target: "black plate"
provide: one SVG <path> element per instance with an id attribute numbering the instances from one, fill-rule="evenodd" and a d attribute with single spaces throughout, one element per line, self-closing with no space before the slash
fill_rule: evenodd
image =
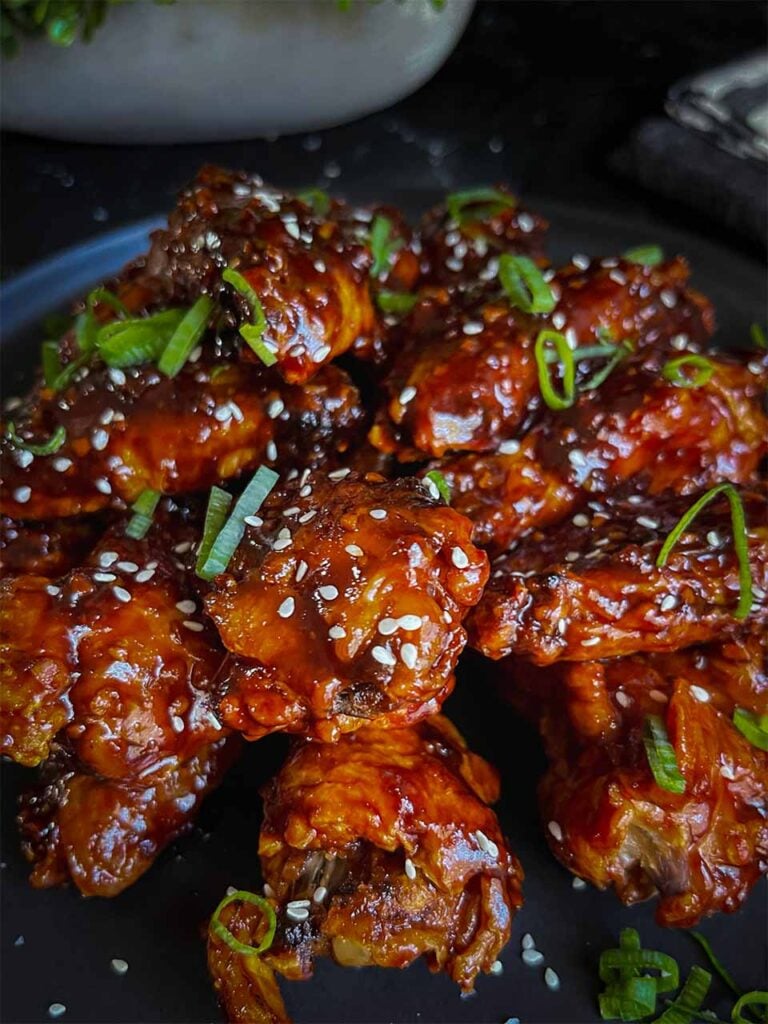
<path id="1" fill-rule="evenodd" d="M 66 1004 L 65 1022 L 209 1022 L 221 1019 L 207 975 L 202 937 L 206 918 L 228 885 L 250 889 L 260 884 L 256 848 L 260 817 L 258 787 L 279 765 L 286 741 L 273 737 L 252 746 L 218 792 L 205 805 L 195 830 L 163 855 L 145 877 L 114 901 L 85 900 L 72 889 L 34 892 L 28 885 L 14 827 L 15 797 L 28 772 L 5 765 L 2 792 L 2 1021 L 44 1021 L 51 1002 Z M 537 739 L 495 698 L 487 663 L 468 653 L 461 662 L 458 689 L 446 707 L 475 750 L 491 759 L 502 772 L 503 796 L 498 808 L 501 823 L 526 869 L 525 906 L 517 918 L 500 977 L 481 977 L 475 996 L 463 1000 L 447 977 L 430 975 L 421 962 L 404 971 L 343 969 L 321 960 L 310 983 L 283 984 L 287 1005 L 297 1024 L 372 1024 L 376 1022 L 464 1022 L 500 1024 L 515 1016 L 525 1024 L 585 1024 L 596 1020 L 597 962 L 600 951 L 614 944 L 621 927 L 638 927 L 646 947 L 662 949 L 677 958 L 684 972 L 692 962 L 704 963 L 696 945 L 684 934 L 655 926 L 652 904 L 623 909 L 611 893 L 573 890 L 570 875 L 552 859 L 539 827 L 534 790 L 544 762 Z M 763 268 L 703 239 L 651 222 L 630 222 L 598 212 L 541 202 L 533 204 L 552 219 L 551 251 L 557 262 L 576 252 L 605 255 L 645 242 L 659 242 L 667 252 L 685 252 L 695 268 L 694 283 L 712 298 L 718 311 L 721 343 L 747 338 L 750 323 L 765 319 L 766 285 Z M 44 315 L 116 270 L 142 249 L 149 223 L 105 235 L 33 268 L 6 286 L 0 307 L 5 333 L 2 348 L 6 394 L 23 384 L 38 353 L 36 326 Z M 768 986 L 768 911 L 764 881 L 737 915 L 712 919 L 701 926 L 744 989 Z M 561 990 L 552 993 L 543 982 L 543 967 L 529 969 L 520 961 L 520 939 L 529 931 L 561 979 Z M 707 1005 L 729 1020 L 727 992 L 716 978 Z M 434 200 L 433 194 L 389 197 L 414 214 Z M 112 957 L 128 960 L 129 972 L 120 978 L 109 969 Z"/>

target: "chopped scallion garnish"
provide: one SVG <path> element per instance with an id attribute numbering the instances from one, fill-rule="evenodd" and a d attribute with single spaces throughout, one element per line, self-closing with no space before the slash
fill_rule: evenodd
<path id="1" fill-rule="evenodd" d="M 665 1011 L 652 1024 L 691 1024 L 699 1017 L 702 1005 L 711 985 L 712 977 L 709 973 L 700 967 L 694 965 L 679 994 Z"/>
<path id="2" fill-rule="evenodd" d="M 317 216 L 323 217 L 329 212 L 331 204 L 331 199 L 328 193 L 321 189 L 316 187 L 310 187 L 297 193 L 297 198 L 310 207 Z"/>
<path id="3" fill-rule="evenodd" d="M 733 1024 L 759 1024 L 759 1020 L 758 1015 L 747 1017 L 741 1012 L 746 1008 L 752 1008 L 754 1007 L 763 1009 L 763 1020 L 768 1020 L 768 991 L 753 990 L 741 996 L 732 1009 L 732 1020 Z"/>
<path id="4" fill-rule="evenodd" d="M 587 391 L 599 388 L 613 371 L 633 350 L 631 342 L 625 339 L 618 345 L 612 346 L 612 352 L 606 364 L 579 387 L 581 391 Z M 574 362 L 578 364 L 579 358 L 583 358 L 581 353 L 589 350 L 585 348 L 584 350 L 576 349 L 573 353 Z"/>
<path id="5" fill-rule="evenodd" d="M 88 296 L 86 302 L 88 308 L 92 310 L 98 305 L 106 305 L 111 307 L 118 315 L 126 318 L 130 315 L 128 310 L 124 304 L 115 293 L 104 287 L 97 287 Z"/>
<path id="6" fill-rule="evenodd" d="M 450 504 L 451 498 L 451 489 L 444 476 L 437 470 L 433 470 L 426 473 L 425 478 L 433 483 L 442 498 L 446 504 Z"/>
<path id="7" fill-rule="evenodd" d="M 269 902 L 262 897 L 248 891 L 240 890 L 231 893 L 224 897 L 216 908 L 210 920 L 209 929 L 216 937 L 220 939 L 235 952 L 249 956 L 257 956 L 268 950 L 273 943 L 277 924 L 275 911 Z M 265 915 L 267 926 L 264 936 L 257 946 L 248 945 L 239 941 L 220 919 L 222 911 L 228 906 L 235 902 L 242 903 L 248 903 L 258 907 Z"/>
<path id="8" fill-rule="evenodd" d="M 131 507 L 133 514 L 125 527 L 125 534 L 134 539 L 142 539 L 150 528 L 156 507 L 161 497 L 161 492 L 151 489 L 144 489 Z"/>
<path id="9" fill-rule="evenodd" d="M 742 994 L 729 972 L 715 954 L 710 943 L 704 935 L 691 929 L 688 933 L 692 939 L 697 942 L 704 952 L 713 968 L 724 982 L 733 992 L 738 997 Z"/>
<path id="10" fill-rule="evenodd" d="M 91 353 L 97 345 L 100 326 L 93 311 L 97 305 L 108 305 L 121 317 L 128 317 L 128 310 L 113 292 L 103 287 L 98 287 L 88 294 L 86 301 L 86 310 L 75 318 L 75 335 L 79 351 L 83 354 Z"/>
<path id="11" fill-rule="evenodd" d="M 256 513 L 275 485 L 279 475 L 267 467 L 261 466 L 236 502 L 231 513 L 216 537 L 198 574 L 204 579 L 209 580 L 226 571 L 227 567 L 245 532 L 245 518 Z"/>
<path id="12" fill-rule="evenodd" d="M 539 383 L 542 396 L 548 407 L 557 410 L 569 408 L 573 403 L 575 395 L 575 367 L 573 353 L 564 335 L 552 330 L 546 329 L 539 332 L 535 342 L 534 350 L 537 366 Z M 555 346 L 555 351 L 559 360 L 556 365 L 561 368 L 563 390 L 561 395 L 556 392 L 551 380 L 549 362 L 553 351 L 547 347 L 551 344 Z"/>
<path id="13" fill-rule="evenodd" d="M 369 244 L 373 258 L 370 275 L 375 278 L 386 271 L 389 267 L 392 255 L 404 246 L 404 241 L 393 234 L 393 225 L 391 220 L 385 216 L 380 214 L 375 217 L 371 228 Z"/>
<path id="14" fill-rule="evenodd" d="M 708 358 L 695 354 L 689 354 L 667 362 L 662 368 L 662 377 L 677 387 L 688 389 L 694 389 L 705 385 L 711 378 L 715 369 L 714 365 Z M 688 368 L 693 369 L 692 373 L 687 372 Z"/>
<path id="15" fill-rule="evenodd" d="M 751 744 L 764 751 L 768 751 L 768 714 L 755 714 L 738 706 L 733 713 L 733 724 Z"/>
<path id="16" fill-rule="evenodd" d="M 66 441 L 66 431 L 62 424 L 58 426 L 47 441 L 38 443 L 31 442 L 22 438 L 17 434 L 14 423 L 9 421 L 6 427 L 6 434 L 15 448 L 26 451 L 37 456 L 45 456 L 53 454 L 59 450 Z"/>
<path id="17" fill-rule="evenodd" d="M 736 619 L 744 619 L 750 612 L 753 602 L 753 588 L 749 556 L 746 519 L 743 504 L 739 494 L 732 484 L 724 483 L 712 488 L 699 498 L 684 514 L 667 537 L 660 551 L 656 561 L 657 568 L 663 568 L 666 564 L 669 556 L 676 543 L 702 509 L 721 493 L 727 496 L 730 505 L 733 540 L 739 566 L 740 593 L 738 604 L 733 614 Z"/>
<path id="18" fill-rule="evenodd" d="M 251 308 L 252 323 L 244 324 L 239 328 L 239 333 L 250 347 L 266 366 L 273 366 L 277 361 L 276 354 L 270 346 L 263 341 L 263 333 L 267 326 L 267 322 L 261 302 L 255 291 L 246 278 L 239 272 L 233 268 L 226 268 L 222 274 L 222 279 L 229 284 L 244 298 Z"/>
<path id="19" fill-rule="evenodd" d="M 195 569 L 197 575 L 201 577 L 203 567 L 206 562 L 212 546 L 223 526 L 233 500 L 232 495 L 217 486 L 213 486 L 210 493 L 204 521 L 203 536 L 198 550 Z"/>
<path id="20" fill-rule="evenodd" d="M 41 359 L 43 378 L 46 387 L 53 388 L 62 371 L 59 350 L 59 341 L 44 341 L 41 347 Z"/>
<path id="21" fill-rule="evenodd" d="M 656 266 L 662 262 L 664 258 L 663 251 L 658 245 L 646 245 L 632 248 L 623 253 L 623 258 L 628 261 L 650 267 Z"/>
<path id="22" fill-rule="evenodd" d="M 124 368 L 157 361 L 187 312 L 183 309 L 173 308 L 159 312 L 147 317 L 112 321 L 99 327 L 96 338 L 96 347 L 101 357 L 108 366 L 115 368 Z"/>
<path id="23" fill-rule="evenodd" d="M 753 323 L 750 328 L 750 335 L 755 347 L 765 350 L 768 349 L 768 338 L 765 329 L 758 323 Z"/>
<path id="24" fill-rule="evenodd" d="M 382 290 L 377 294 L 376 299 L 378 305 L 383 312 L 389 314 L 406 314 L 410 312 L 418 300 L 418 296 L 413 293 Z"/>
<path id="25" fill-rule="evenodd" d="M 622 929 L 619 941 L 619 948 L 604 951 L 599 962 L 600 977 L 607 987 L 599 998 L 601 1015 L 604 1020 L 619 1019 L 626 1021 L 634 1021 L 655 1013 L 657 994 L 675 990 L 680 982 L 677 961 L 663 953 L 642 949 L 638 932 L 632 928 Z M 641 971 L 651 971 L 659 973 L 641 975 Z"/>
<path id="26" fill-rule="evenodd" d="M 663 720 L 657 715 L 647 715 L 644 724 L 643 741 L 649 765 L 657 785 L 669 792 L 680 794 L 684 793 L 686 789 L 686 782 L 679 769 L 674 748 L 669 739 Z"/>
<path id="27" fill-rule="evenodd" d="M 184 316 L 171 336 L 158 362 L 158 369 L 167 376 L 174 377 L 182 368 L 204 333 L 214 307 L 214 301 L 209 296 L 201 296 Z"/>
<path id="28" fill-rule="evenodd" d="M 486 187 L 479 187 L 455 192 L 446 196 L 446 206 L 449 217 L 460 224 L 495 216 L 507 209 L 514 209 L 517 205 L 517 198 L 497 189 Z"/>
<path id="29" fill-rule="evenodd" d="M 506 253 L 499 256 L 498 278 L 511 305 L 529 313 L 551 313 L 556 304 L 556 299 L 549 284 L 544 278 L 542 272 L 535 262 L 528 257 Z"/>

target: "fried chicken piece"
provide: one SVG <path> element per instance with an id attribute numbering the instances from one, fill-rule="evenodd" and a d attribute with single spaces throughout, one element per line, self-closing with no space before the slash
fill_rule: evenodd
<path id="1" fill-rule="evenodd" d="M 440 293 L 419 304 L 403 326 L 404 342 L 385 384 L 386 404 L 378 413 L 369 437 L 373 445 L 406 461 L 440 457 L 451 451 L 490 451 L 514 437 L 526 417 L 530 420 L 542 408 L 534 344 L 541 329 L 561 330 L 578 345 L 588 346 L 608 334 L 616 343 L 628 337 L 637 352 L 655 348 L 663 352 L 663 342 L 684 337 L 689 344 L 706 342 L 715 324 L 710 304 L 686 286 L 689 269 L 679 258 L 655 269 L 625 262 L 610 271 L 596 263 L 584 272 L 570 266 L 554 275 L 550 287 L 559 300 L 551 315 L 529 316 L 510 306 L 508 299 L 497 290 L 473 300 L 462 294 Z M 579 380 L 585 383 L 594 372 L 592 363 L 579 360 Z M 658 376 L 658 357 L 651 357 L 649 371 Z"/>
<path id="2" fill-rule="evenodd" d="M 0 574 L 7 575 L 28 574 L 53 578 L 63 575 L 80 563 L 95 544 L 105 525 L 103 517 L 99 516 L 87 518 L 54 520 L 39 522 L 27 522 L 14 520 L 6 516 L 0 516 Z"/>
<path id="3" fill-rule="evenodd" d="M 519 443 L 508 441 L 501 453 L 456 456 L 437 465 L 452 490 L 452 505 L 475 522 L 475 542 L 497 553 L 528 532 L 558 522 L 585 502 L 590 493 L 604 494 L 630 482 L 636 491 L 654 495 L 665 493 L 691 494 L 725 480 L 746 485 L 754 480 L 760 464 L 768 452 L 768 423 L 762 403 L 768 376 L 768 360 L 754 358 L 748 363 L 722 354 L 709 359 L 713 376 L 698 388 L 684 388 L 665 380 L 653 359 L 636 361 L 612 374 L 598 391 L 584 393 L 571 408 L 548 416 Z"/>
<path id="4" fill-rule="evenodd" d="M 625 904 L 658 896 L 657 920 L 663 925 L 692 926 L 706 915 L 737 910 L 760 875 L 768 871 L 768 755 L 749 742 L 731 722 L 735 705 L 762 715 L 768 712 L 768 681 L 765 658 L 765 635 L 756 632 L 721 643 L 669 653 L 640 655 L 599 663 L 561 664 L 542 671 L 512 660 L 507 670 L 515 702 L 522 699 L 539 718 L 551 764 L 539 787 L 541 807 L 552 851 L 572 871 L 601 888 L 612 886 Z M 644 721 L 648 715 L 662 716 L 686 789 L 681 795 L 663 789 L 654 779 L 643 744 Z"/>
<path id="5" fill-rule="evenodd" d="M 522 869 L 508 847 L 489 804 L 498 798 L 498 776 L 488 763 L 470 752 L 454 727 L 440 715 L 413 727 L 395 730 L 364 728 L 331 745 L 300 741 L 264 793 L 265 815 L 259 845 L 265 889 L 277 913 L 277 931 L 273 945 L 262 957 L 265 965 L 292 979 L 311 977 L 315 956 L 329 955 L 344 966 L 404 967 L 423 955 L 432 971 L 444 971 L 466 992 L 471 992 L 478 972 L 490 972 L 510 933 L 512 916 L 521 904 Z M 258 1013 L 246 1016 L 243 1009 L 260 1002 L 259 979 L 250 978 L 240 958 L 211 933 L 208 962 L 230 1021 L 262 1020 Z M 253 907 L 232 904 L 220 918 L 240 941 L 254 941 Z"/>
<path id="6" fill-rule="evenodd" d="M 18 459 L 19 452 L 7 435 L 0 442 L 3 465 L 3 508 L 10 516 L 36 519 L 80 514 L 135 500 L 145 487 L 173 494 L 204 489 L 267 461 L 284 468 L 331 460 L 346 450 L 362 429 L 364 416 L 359 395 L 346 373 L 337 367 L 326 367 L 304 386 L 285 385 L 277 376 L 240 362 L 202 361 L 189 364 L 173 379 L 148 366 L 127 370 L 95 369 L 63 393 L 36 389 L 16 416 L 15 430 L 21 435 L 47 439 L 60 427 L 67 433 L 63 445 L 50 455 Z"/>
<path id="7" fill-rule="evenodd" d="M 50 759 L 43 767 L 42 795 L 30 796 L 22 816 L 28 850 L 43 862 L 34 872 L 35 884 L 53 884 L 62 878 L 65 862 L 81 891 L 112 894 L 132 882 L 160 848 L 191 821 L 204 792 L 217 782 L 230 756 L 220 744 L 226 733 L 212 711 L 211 692 L 223 657 L 214 629 L 202 619 L 194 591 L 173 548 L 188 549 L 199 536 L 197 524 L 165 506 L 144 540 L 129 539 L 121 522 L 106 534 L 84 565 L 53 583 L 41 576 L 21 576 L 0 582 L 0 614 L 3 685 L 0 691 L 0 737 L 4 754 L 29 767 Z M 66 753 L 66 765 L 56 755 L 62 747 Z"/>
<path id="8" fill-rule="evenodd" d="M 734 615 L 740 591 L 739 568 L 733 544 L 730 506 L 724 494 L 715 498 L 697 517 L 675 545 L 664 568 L 655 567 L 664 540 L 693 502 L 692 498 L 657 499 L 651 506 L 643 496 L 592 502 L 570 522 L 525 539 L 495 563 L 488 589 L 469 619 L 470 642 L 486 656 L 497 659 L 514 652 L 542 666 L 560 660 L 583 661 L 649 651 L 671 650 L 729 635 L 739 624 Z M 742 492 L 748 528 L 749 557 L 755 589 L 750 618 L 763 623 L 768 615 L 768 522 L 764 490 Z"/>
<path id="9" fill-rule="evenodd" d="M 34 888 L 49 888 L 72 880 L 84 896 L 114 897 L 136 881 L 151 865 L 162 849 L 190 829 L 204 797 L 219 784 L 238 751 L 237 738 L 231 736 L 202 746 L 186 762 L 173 757 L 135 780 L 119 781 L 79 770 L 77 761 L 60 751 L 43 764 L 38 784 L 21 795 L 19 821 L 23 852 L 34 866 L 29 879 Z"/>
<path id="10" fill-rule="evenodd" d="M 359 478 L 342 469 L 327 475 L 307 472 L 274 494 L 259 512 L 264 525 L 250 526 L 226 573 L 216 578 L 205 604 L 232 656 L 222 676 L 225 691 L 219 709 L 225 723 L 252 740 L 276 730 L 302 733 L 328 742 L 373 720 L 391 726 L 407 725 L 437 711 L 453 686 L 453 671 L 466 639 L 461 620 L 480 596 L 488 574 L 487 557 L 470 543 L 471 523 L 429 496 L 422 482 L 412 479 L 387 482 L 373 473 Z"/>

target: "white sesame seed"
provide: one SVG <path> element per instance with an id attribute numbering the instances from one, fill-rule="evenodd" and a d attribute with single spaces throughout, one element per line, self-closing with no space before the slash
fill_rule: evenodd
<path id="1" fill-rule="evenodd" d="M 539 951 L 533 948 L 523 950 L 521 959 L 528 966 L 537 966 L 544 962 L 544 955 Z"/>
<path id="2" fill-rule="evenodd" d="M 660 610 L 663 612 L 669 611 L 675 608 L 677 604 L 677 599 L 674 595 L 668 594 L 662 600 L 660 604 Z"/>
<path id="3" fill-rule="evenodd" d="M 137 572 L 139 567 L 135 562 L 129 561 L 118 561 L 117 564 L 117 568 L 123 571 L 131 574 Z"/>
<path id="4" fill-rule="evenodd" d="M 365 554 L 362 548 L 355 544 L 350 544 L 345 546 L 345 551 L 349 554 L 354 557 L 361 557 Z"/>
<path id="5" fill-rule="evenodd" d="M 376 520 L 384 520 L 387 516 L 387 511 L 383 509 L 377 508 L 370 510 L 369 515 Z"/>
<path id="6" fill-rule="evenodd" d="M 14 947 L 22 947 L 25 943 L 25 939 L 23 935 L 18 935 L 14 942 Z"/>
<path id="7" fill-rule="evenodd" d="M 109 435 L 104 429 L 96 429 L 91 436 L 91 444 L 94 449 L 98 451 L 104 450 L 107 446 L 109 442 Z"/>
<path id="8" fill-rule="evenodd" d="M 33 453 L 24 449 L 16 449 L 13 454 L 16 462 L 21 469 L 26 468 L 33 462 L 35 457 Z"/>
<path id="9" fill-rule="evenodd" d="M 670 342 L 671 346 L 677 350 L 683 350 L 688 346 L 689 338 L 687 334 L 683 333 L 680 333 L 673 336 Z"/>
<path id="10" fill-rule="evenodd" d="M 668 696 L 658 689 L 654 689 L 649 692 L 649 697 L 655 701 L 659 703 L 666 703 L 668 700 Z"/>
<path id="11" fill-rule="evenodd" d="M 115 574 L 107 572 L 95 572 L 93 577 L 94 581 L 101 583 L 109 583 L 114 582 L 117 578 Z"/>
<path id="12" fill-rule="evenodd" d="M 580 555 L 578 551 L 570 551 L 565 554 L 564 559 L 566 563 L 572 563 L 578 561 Z"/>
<path id="13" fill-rule="evenodd" d="M 379 663 L 386 666 L 392 666 L 396 665 L 396 659 L 392 653 L 387 648 L 380 646 L 374 646 L 371 651 L 372 657 Z"/>
<path id="14" fill-rule="evenodd" d="M 118 553 L 113 551 L 107 551 L 101 553 L 99 557 L 99 563 L 102 567 L 107 568 L 111 566 L 119 557 Z"/>
<path id="15" fill-rule="evenodd" d="M 143 570 L 136 574 L 135 579 L 137 582 L 142 583 L 147 582 L 152 579 L 155 573 L 154 569 L 147 568 Z"/>
<path id="16" fill-rule="evenodd" d="M 416 665 L 418 657 L 418 649 L 413 643 L 404 643 L 400 650 L 400 656 L 403 662 L 409 669 L 413 670 Z"/>
<path id="17" fill-rule="evenodd" d="M 660 294 L 661 301 L 664 306 L 669 309 L 673 309 L 677 304 L 677 295 L 672 291 L 668 289 L 664 289 Z"/>
<path id="18" fill-rule="evenodd" d="M 292 908 L 297 909 L 302 907 L 307 908 L 311 906 L 311 900 L 303 897 L 302 899 L 298 899 L 287 902 L 286 908 Z"/>
<path id="19" fill-rule="evenodd" d="M 404 864 L 404 868 L 406 876 L 413 881 L 416 877 L 416 869 L 411 859 L 406 857 Z"/>
<path id="20" fill-rule="evenodd" d="M 277 461 L 278 453 L 276 445 L 274 441 L 270 440 L 266 446 L 266 456 L 269 461 Z"/>
<path id="21" fill-rule="evenodd" d="M 173 547 L 173 551 L 178 554 L 184 554 L 190 551 L 194 544 L 190 541 L 183 541 Z"/>
<path id="22" fill-rule="evenodd" d="M 489 853 L 491 849 L 491 842 L 482 830 L 478 830 L 473 834 L 480 848 L 484 852 Z"/>
<path id="23" fill-rule="evenodd" d="M 251 515 L 244 517 L 244 522 L 248 525 L 257 528 L 263 525 L 263 519 L 256 515 Z"/>
<path id="24" fill-rule="evenodd" d="M 490 973 L 495 976 L 500 976 L 503 972 L 503 965 L 500 960 L 496 960 L 490 967 Z"/>
<path id="25" fill-rule="evenodd" d="M 757 360 L 753 360 L 747 363 L 747 369 L 754 375 L 759 375 L 763 372 L 763 368 L 761 363 Z"/>
<path id="26" fill-rule="evenodd" d="M 272 546 L 274 551 L 281 551 L 285 550 L 292 545 L 293 542 L 291 537 L 284 537 L 276 539 Z"/>
<path id="27" fill-rule="evenodd" d="M 102 477 L 103 478 L 98 478 L 94 481 L 94 485 L 99 492 L 106 495 L 111 494 L 112 490 L 111 486 L 108 480 Z"/>
<path id="28" fill-rule="evenodd" d="M 183 732 L 185 728 L 185 724 L 183 718 L 177 715 L 171 715 L 171 724 L 174 732 L 179 733 Z"/>
<path id="29" fill-rule="evenodd" d="M 579 513 L 572 518 L 573 525 L 583 528 L 589 525 L 589 518 L 583 513 Z"/>
<path id="30" fill-rule="evenodd" d="M 119 586 L 116 586 L 111 589 L 114 595 L 120 602 L 127 603 L 131 601 L 131 593 L 124 588 Z"/>
<path id="31" fill-rule="evenodd" d="M 296 922 L 303 922 L 307 920 L 309 916 L 309 910 L 305 907 L 294 907 L 289 904 L 286 908 L 286 916 L 290 919 Z"/>
<path id="32" fill-rule="evenodd" d="M 585 254 L 577 253 L 572 256 L 571 262 L 580 270 L 585 270 L 589 267 L 590 261 L 589 257 Z"/>
<path id="33" fill-rule="evenodd" d="M 61 593 L 61 589 L 59 587 L 52 585 L 47 585 L 45 588 L 46 592 L 51 596 L 57 596 Z"/>
<path id="34" fill-rule="evenodd" d="M 282 399 L 278 398 L 270 402 L 267 408 L 267 414 L 270 419 L 275 419 L 284 411 L 285 405 Z"/>
<path id="35" fill-rule="evenodd" d="M 517 218 L 520 229 L 525 233 L 529 233 L 534 230 L 535 223 L 532 217 L 528 213 L 524 212 L 519 214 L 518 218 Z"/>
<path id="36" fill-rule="evenodd" d="M 479 321 L 467 321 L 463 326 L 462 330 L 465 335 L 471 336 L 480 334 L 484 329 L 484 324 Z"/>
<path id="37" fill-rule="evenodd" d="M 533 937 L 530 933 L 527 933 L 522 936 L 521 945 L 523 950 L 534 949 L 536 945 L 535 941 Z"/>
<path id="38" fill-rule="evenodd" d="M 636 521 L 640 525 L 652 530 L 658 529 L 659 525 L 659 521 L 650 517 L 646 516 L 638 516 Z"/>
<path id="39" fill-rule="evenodd" d="M 379 621 L 377 628 L 379 633 L 382 635 L 387 636 L 394 634 L 397 630 L 399 625 L 398 620 L 390 617 L 385 617 Z"/>
<path id="40" fill-rule="evenodd" d="M 273 888 L 266 882 L 263 887 L 263 892 L 266 897 L 272 899 L 275 897 L 275 892 Z M 236 889 L 232 888 L 232 892 L 238 891 Z M 230 894 L 228 890 L 228 895 Z"/>
<path id="41" fill-rule="evenodd" d="M 325 886 L 321 885 L 316 888 L 313 894 L 312 898 L 313 902 L 319 904 L 323 902 L 329 892 Z"/>
<path id="42" fill-rule="evenodd" d="M 577 891 L 582 891 L 587 888 L 587 884 L 585 880 L 575 876 L 572 880 L 572 888 Z"/>
<path id="43" fill-rule="evenodd" d="M 126 974 L 129 968 L 128 962 L 126 960 L 118 958 L 113 958 L 110 963 L 111 969 L 117 974 L 121 976 Z"/>
<path id="44" fill-rule="evenodd" d="M 293 615 L 295 608 L 295 603 L 294 598 L 289 596 L 281 603 L 278 609 L 278 615 L 283 618 L 287 619 Z"/>
<path id="45" fill-rule="evenodd" d="M 585 468 L 588 464 L 587 460 L 583 452 L 578 449 L 573 449 L 568 454 L 569 461 L 574 468 Z"/>
<path id="46" fill-rule="evenodd" d="M 50 1018 L 57 1019 L 66 1013 L 66 1007 L 64 1003 L 55 1002 L 48 1006 L 48 1014 Z"/>
<path id="47" fill-rule="evenodd" d="M 544 979 L 547 986 L 551 991 L 557 991 L 560 986 L 560 980 L 558 975 L 552 968 L 547 967 L 544 974 Z"/>
<path id="48" fill-rule="evenodd" d="M 327 358 L 331 351 L 331 347 L 328 345 L 323 345 L 313 353 L 312 358 L 313 362 L 317 363 L 321 363 Z"/>
<path id="49" fill-rule="evenodd" d="M 73 464 L 71 459 L 64 457 L 58 457 L 53 460 L 52 465 L 53 469 L 57 472 L 66 472 Z"/>
<path id="50" fill-rule="evenodd" d="M 620 706 L 627 708 L 631 706 L 633 702 L 631 697 L 626 693 L 622 691 L 617 691 L 615 695 L 615 699 Z"/>
<path id="51" fill-rule="evenodd" d="M 713 547 L 719 547 L 721 543 L 721 539 L 719 535 L 716 531 L 712 530 L 706 534 L 706 539 L 709 545 Z"/>
<path id="52" fill-rule="evenodd" d="M 296 568 L 295 577 L 296 582 L 300 582 L 304 577 L 308 570 L 308 565 L 305 560 L 301 560 Z"/>
<path id="53" fill-rule="evenodd" d="M 460 569 L 466 568 L 469 564 L 469 559 L 465 552 L 460 547 L 453 547 L 451 554 L 451 559 L 454 566 Z"/>
<path id="54" fill-rule="evenodd" d="M 406 386 L 401 392 L 399 396 L 399 401 L 401 405 L 407 405 L 417 394 L 417 389 L 412 386 Z"/>
<path id="55" fill-rule="evenodd" d="M 559 618 L 557 624 L 557 630 L 560 635 L 565 635 L 567 629 L 568 621 L 564 618 Z"/>
<path id="56" fill-rule="evenodd" d="M 554 328 L 559 331 L 565 326 L 566 322 L 566 316 L 562 311 L 558 311 L 553 314 L 552 319 L 552 323 Z"/>
<path id="57" fill-rule="evenodd" d="M 581 641 L 581 646 L 586 647 L 591 647 L 596 645 L 600 643 L 600 637 L 591 637 Z"/>
<path id="58" fill-rule="evenodd" d="M 285 509 L 282 513 L 283 517 L 291 517 L 296 515 L 302 510 L 297 506 L 291 506 Z"/>
<path id="59" fill-rule="evenodd" d="M 335 482 L 340 480 L 346 477 L 352 471 L 348 468 L 341 468 L 328 473 L 328 479 Z"/>
<path id="60" fill-rule="evenodd" d="M 609 272 L 609 279 L 621 286 L 626 285 L 627 280 L 624 274 L 620 270 L 614 269 Z"/>
<path id="61" fill-rule="evenodd" d="M 520 445 L 519 441 L 512 439 L 501 442 L 497 450 L 499 454 L 508 455 L 513 455 L 520 451 Z"/>
<path id="62" fill-rule="evenodd" d="M 30 500 L 31 494 L 31 488 L 26 485 L 16 488 L 13 492 L 13 497 L 16 502 L 20 504 L 25 504 Z"/>
<path id="63" fill-rule="evenodd" d="M 710 692 L 695 684 L 690 686 L 690 691 L 692 695 L 698 702 L 705 703 L 710 702 Z"/>
<path id="64" fill-rule="evenodd" d="M 335 600 L 339 595 L 338 589 L 332 585 L 324 585 L 326 586 L 319 587 L 317 592 L 323 600 L 330 601 Z"/>
<path id="65" fill-rule="evenodd" d="M 558 822 L 553 820 L 548 822 L 547 828 L 557 842 L 562 842 L 563 838 L 563 834 L 562 829 Z"/>
<path id="66" fill-rule="evenodd" d="M 300 229 L 298 225 L 295 221 L 291 221 L 284 219 L 283 221 L 286 232 L 295 240 L 299 240 L 300 236 Z"/>
<path id="67" fill-rule="evenodd" d="M 126 376 L 124 372 L 117 368 L 110 368 L 108 371 L 108 376 L 112 383 L 119 387 L 124 386 L 126 382 Z"/>
<path id="68" fill-rule="evenodd" d="M 342 639 L 346 637 L 346 630 L 341 625 L 335 625 L 330 628 L 328 632 L 329 638 L 333 640 Z"/>
<path id="69" fill-rule="evenodd" d="M 315 260 L 313 265 L 315 269 L 319 273 L 325 273 L 327 268 L 325 262 L 319 259 Z"/>
<path id="70" fill-rule="evenodd" d="M 202 632 L 204 628 L 203 624 L 192 620 L 183 620 L 183 626 L 187 629 L 194 632 Z"/>
<path id="71" fill-rule="evenodd" d="M 419 616 L 411 614 L 407 614 L 400 617 L 398 620 L 399 627 L 404 630 L 409 631 L 420 629 L 422 625 L 422 618 Z"/>

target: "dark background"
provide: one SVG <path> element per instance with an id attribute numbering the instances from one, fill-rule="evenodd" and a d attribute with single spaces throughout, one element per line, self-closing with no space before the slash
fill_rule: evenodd
<path id="1" fill-rule="evenodd" d="M 4 277 L 63 247 L 144 216 L 167 210 L 174 194 L 205 160 L 248 169 L 279 185 L 328 184 L 337 192 L 372 198 L 393 190 L 443 190 L 462 184 L 506 180 L 522 192 L 638 214 L 652 212 L 675 226 L 688 226 L 754 254 L 756 244 L 722 229 L 705 217 L 659 199 L 609 169 L 609 157 L 643 117 L 660 113 L 667 88 L 676 80 L 765 44 L 767 6 L 759 2 L 557 2 L 481 1 L 457 50 L 436 77 L 410 98 L 385 111 L 307 139 L 306 135 L 218 144 L 113 147 L 59 143 L 8 133 L 2 137 L 2 272 Z M 330 182 L 323 171 L 340 171 Z"/>

